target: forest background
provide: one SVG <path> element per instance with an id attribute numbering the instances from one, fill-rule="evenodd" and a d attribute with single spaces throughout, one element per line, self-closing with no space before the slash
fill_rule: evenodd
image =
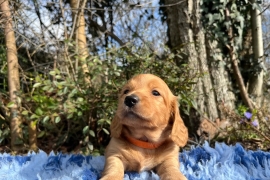
<path id="1" fill-rule="evenodd" d="M 228 143 L 243 142 L 251 148 L 268 149 L 270 144 L 269 107 L 270 80 L 269 76 L 270 64 L 268 55 L 270 48 L 270 15 L 268 10 L 270 5 L 269 1 L 245 0 L 153 0 L 149 1 L 137 0 L 0 0 L 1 9 L 0 14 L 0 141 L 0 151 L 19 153 L 40 149 L 50 152 L 51 150 L 89 154 L 102 154 L 109 140 L 109 125 L 116 109 L 118 91 L 127 79 L 138 73 L 153 73 L 163 78 L 178 97 L 182 116 L 189 130 L 190 144 L 201 144 L 203 138 L 196 133 L 203 119 L 213 124 L 218 133 L 222 130 L 222 137 L 214 136 Z M 229 124 L 223 129 L 219 127 L 219 121 Z"/>

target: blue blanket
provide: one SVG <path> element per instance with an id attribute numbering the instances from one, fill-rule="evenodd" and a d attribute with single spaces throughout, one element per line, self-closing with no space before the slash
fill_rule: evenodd
<path id="1" fill-rule="evenodd" d="M 246 151 L 241 145 L 237 144 L 234 146 L 228 146 L 223 143 L 216 143 L 215 148 L 211 148 L 207 142 L 202 147 L 194 147 L 189 151 L 185 151 L 178 156 L 181 163 L 180 171 L 190 180 L 270 180 L 270 153 L 261 151 Z M 39 151 L 39 153 L 30 153 L 25 156 L 15 156 L 5 153 L 0 155 L 0 180 L 61 180 L 94 180 L 99 178 L 104 166 L 104 157 L 100 156 L 96 157 L 73 154 L 50 153 L 48 156 L 44 151 Z M 138 173 L 134 172 L 126 172 L 124 178 L 126 180 L 132 179 L 137 180 L 147 179 L 148 180 L 156 180 L 160 178 L 152 171 Z"/>

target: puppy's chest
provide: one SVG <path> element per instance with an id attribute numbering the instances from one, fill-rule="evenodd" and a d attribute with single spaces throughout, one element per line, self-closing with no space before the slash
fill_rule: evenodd
<path id="1" fill-rule="evenodd" d="M 150 170 L 157 166 L 160 163 L 158 159 L 154 158 L 154 156 L 150 155 L 145 155 L 137 154 L 135 157 L 134 154 L 132 155 L 125 160 L 127 160 L 126 165 L 126 169 L 129 171 L 135 171 L 139 172 L 141 171 Z"/>

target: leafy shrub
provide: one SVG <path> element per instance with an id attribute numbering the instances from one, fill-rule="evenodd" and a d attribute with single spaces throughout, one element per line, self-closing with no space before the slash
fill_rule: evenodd
<path id="1" fill-rule="evenodd" d="M 191 79 L 188 67 L 184 65 L 178 67 L 173 60 L 177 54 L 166 52 L 162 59 L 145 47 L 140 49 L 132 49 L 132 47 L 125 47 L 129 49 L 129 53 L 121 49 L 111 49 L 106 55 L 92 56 L 87 57 L 87 63 L 89 70 L 89 74 L 81 74 L 82 70 L 79 66 L 73 75 L 71 68 L 68 63 L 63 66 L 59 65 L 53 68 L 47 73 L 38 73 L 30 79 L 29 87 L 30 91 L 22 93 L 22 114 L 26 122 L 25 127 L 31 123 L 37 126 L 38 145 L 45 150 L 79 151 L 85 153 L 98 154 L 102 153 L 109 140 L 109 126 L 117 106 L 117 101 L 118 91 L 126 81 L 134 75 L 140 73 L 152 73 L 157 75 L 164 79 L 175 94 L 179 95 L 181 104 L 183 108 L 188 109 L 193 106 L 191 86 L 195 83 L 193 81 L 196 75 Z M 24 141 L 30 138 L 31 134 L 24 132 Z M 76 54 L 70 57 L 75 62 L 80 60 Z M 85 76 L 91 80 L 91 84 L 86 84 L 84 80 Z M 62 61 L 68 62 L 68 59 L 63 58 Z"/>
<path id="2" fill-rule="evenodd" d="M 96 71 L 91 71 L 96 73 L 90 75 L 94 85 L 90 86 L 86 85 L 83 79 L 79 79 L 76 81 L 70 77 L 66 77 L 57 69 L 50 71 L 48 76 L 44 76 L 40 75 L 35 78 L 35 83 L 32 88 L 32 94 L 25 95 L 25 100 L 26 104 L 22 113 L 28 121 L 37 121 L 39 131 L 38 138 L 51 138 L 56 141 L 52 148 L 56 149 L 67 142 L 72 150 L 77 146 L 81 146 L 86 147 L 84 152 L 93 152 L 94 148 L 101 148 L 103 136 L 108 135 L 108 126 L 115 109 L 118 87 L 117 76 L 106 76 L 106 75 Z M 97 59 L 94 61 L 96 69 L 104 70 L 103 62 Z M 114 73 L 119 72 L 119 70 L 115 68 Z M 106 77 L 106 82 L 101 78 L 105 78 Z M 106 64 L 107 68 L 111 64 Z"/>

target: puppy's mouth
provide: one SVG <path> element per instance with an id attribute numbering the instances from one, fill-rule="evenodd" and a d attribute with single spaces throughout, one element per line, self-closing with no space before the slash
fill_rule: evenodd
<path id="1" fill-rule="evenodd" d="M 130 109 L 125 109 L 124 114 L 123 112 L 123 116 L 129 119 L 133 120 L 134 118 L 134 120 L 137 119 L 143 120 L 147 120 L 147 118 L 140 114 L 136 112 L 133 111 L 135 110 L 128 108 Z"/>

